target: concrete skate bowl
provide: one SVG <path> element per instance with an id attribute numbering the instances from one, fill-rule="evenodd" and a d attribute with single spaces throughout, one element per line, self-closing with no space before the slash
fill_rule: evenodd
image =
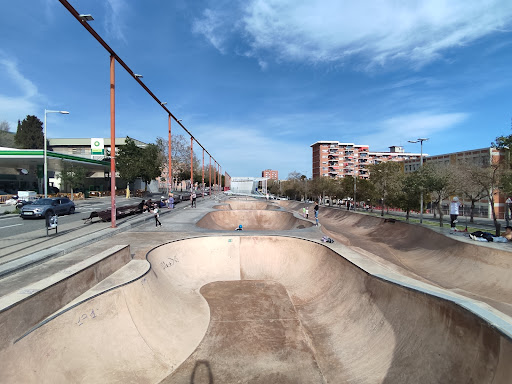
<path id="1" fill-rule="evenodd" d="M 241 224 L 244 230 L 263 230 L 268 231 L 275 230 L 279 231 L 297 229 L 302 229 L 312 227 L 313 223 L 309 221 L 296 218 L 291 212 L 264 210 L 232 210 L 228 211 L 215 211 L 208 213 L 195 224 L 199 227 L 214 230 L 226 230 L 233 231 Z"/>
<path id="2" fill-rule="evenodd" d="M 401 273 L 425 280 L 431 283 L 464 295 L 483 301 L 512 317 L 512 253 L 508 251 L 480 246 L 476 244 L 458 241 L 455 236 L 451 238 L 424 227 L 400 222 L 386 222 L 379 217 L 357 214 L 343 210 L 321 208 L 320 220 L 323 230 L 336 240 L 345 244 L 365 250 L 369 256 L 375 256 L 395 265 L 399 268 Z"/>
<path id="3" fill-rule="evenodd" d="M 144 277 L 130 284 L 97 297 L 74 308 L 46 324 L 0 353 L 0 382 L 39 383 L 101 382 L 126 383 L 384 383 L 392 384 L 429 383 L 510 383 L 512 372 L 512 345 L 510 340 L 480 318 L 450 302 L 370 276 L 324 245 L 294 238 L 265 236 L 225 236 L 198 238 L 172 242 L 153 249 L 147 256 L 153 268 Z"/>
<path id="4" fill-rule="evenodd" d="M 217 205 L 212 208 L 222 210 L 278 210 L 281 208 L 274 204 L 265 201 L 245 200 L 241 200 L 230 199 L 226 203 L 221 205 Z"/>

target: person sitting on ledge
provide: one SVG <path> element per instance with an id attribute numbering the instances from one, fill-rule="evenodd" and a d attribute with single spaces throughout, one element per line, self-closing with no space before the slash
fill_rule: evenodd
<path id="1" fill-rule="evenodd" d="M 512 226 L 507 226 L 505 232 L 500 235 L 502 236 L 493 236 L 491 233 L 487 232 L 477 231 L 470 234 L 469 236 L 472 240 L 484 242 L 507 242 L 512 240 Z"/>

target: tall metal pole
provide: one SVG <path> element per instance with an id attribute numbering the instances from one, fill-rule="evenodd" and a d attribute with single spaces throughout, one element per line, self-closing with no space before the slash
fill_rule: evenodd
<path id="1" fill-rule="evenodd" d="M 191 186 L 191 191 L 193 191 L 193 137 L 191 137 L 191 146 L 190 144 L 191 150 L 191 157 L 190 159 L 191 163 L 190 170 L 191 174 L 190 178 Z"/>
<path id="2" fill-rule="evenodd" d="M 421 187 L 420 196 L 420 225 L 423 221 L 423 187 Z M 423 153 L 422 149 L 423 143 L 424 140 L 420 140 L 420 168 L 423 168 Z"/>
<path id="3" fill-rule="evenodd" d="M 202 195 L 204 199 L 204 192 L 205 188 L 204 181 L 204 154 L 205 152 L 203 147 L 202 154 Z"/>
<path id="4" fill-rule="evenodd" d="M 110 115 L 111 137 L 111 146 L 110 144 L 111 152 L 111 219 L 111 227 L 114 228 L 116 227 L 116 201 L 115 197 L 116 187 L 116 178 L 115 155 L 115 58 L 113 54 L 110 57 Z"/>
<path id="5" fill-rule="evenodd" d="M 212 182 L 212 171 L 211 156 L 210 154 L 209 167 L 209 196 L 211 196 L 212 190 L 211 192 Z"/>
<path id="6" fill-rule="evenodd" d="M 44 197 L 47 198 L 47 127 L 46 129 L 47 123 L 47 111 L 45 108 L 44 125 L 44 174 L 43 178 L 44 188 Z"/>
<path id="7" fill-rule="evenodd" d="M 169 113 L 168 118 L 168 184 L 170 191 L 171 193 L 172 191 L 172 154 L 171 150 L 172 148 L 171 127 L 171 116 Z"/>

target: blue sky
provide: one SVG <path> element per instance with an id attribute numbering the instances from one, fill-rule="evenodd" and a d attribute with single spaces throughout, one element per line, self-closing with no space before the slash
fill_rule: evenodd
<path id="1" fill-rule="evenodd" d="M 370 145 L 370 151 L 386 151 L 390 145 L 403 145 L 408 152 L 419 152 L 419 144 L 410 144 L 406 141 L 428 136 L 423 151 L 432 155 L 486 147 L 498 136 L 512 134 L 512 0 L 393 1 L 361 0 L 356 2 L 333 0 L 156 1 L 100 0 L 70 0 L 71 5 L 80 13 L 92 14 L 95 19 L 90 24 L 144 82 L 169 108 L 232 176 L 260 176 L 263 169 L 277 169 L 282 179 L 294 170 L 311 177 L 311 144 L 322 139 Z M 48 115 L 48 137 L 109 137 L 109 55 L 57 0 L 32 0 L 30 7 L 18 1 L 3 1 L 0 26 L 0 121 L 7 120 L 15 132 L 17 120 L 33 113 L 43 121 L 45 108 L 70 111 L 70 115 Z M 116 68 L 116 137 L 129 136 L 149 143 L 167 135 L 167 115 L 118 64 Z M 172 132 L 179 134 L 185 133 L 175 124 Z"/>

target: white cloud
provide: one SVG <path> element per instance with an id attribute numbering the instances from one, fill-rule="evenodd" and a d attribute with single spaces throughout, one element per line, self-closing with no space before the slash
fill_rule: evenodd
<path id="1" fill-rule="evenodd" d="M 37 112 L 37 100 L 40 96 L 36 85 L 22 74 L 18 68 L 16 61 L 0 52 L 0 83 L 4 84 L 0 94 L 0 120 L 7 120 L 11 127 L 11 130 L 16 130 L 17 119 L 23 119 L 27 114 Z"/>
<path id="2" fill-rule="evenodd" d="M 126 5 L 124 0 L 108 0 L 105 2 L 105 6 L 108 17 L 105 18 L 104 25 L 105 29 L 110 36 L 121 41 L 126 42 L 126 39 L 123 31 L 125 27 L 122 16 L 126 9 Z"/>
<path id="3" fill-rule="evenodd" d="M 446 49 L 466 45 L 484 36 L 509 28 L 512 21 L 512 2 L 507 0 L 469 1 L 463 0 L 429 0 L 405 2 L 368 0 L 353 2 L 341 2 L 337 0 L 253 0 L 241 3 L 239 7 L 226 8 L 221 3 L 205 11 L 202 18 L 194 22 L 194 31 L 203 34 L 221 53 L 226 51 L 229 39 L 233 39 L 235 34 L 248 46 L 247 52 L 261 62 L 267 62 L 270 56 L 278 60 L 315 63 L 324 62 L 344 62 L 354 57 L 361 59 L 369 66 L 382 65 L 395 60 L 401 60 L 420 66 L 440 57 Z"/>
<path id="4" fill-rule="evenodd" d="M 228 33 L 222 12 L 218 11 L 214 11 L 210 9 L 206 9 L 203 13 L 203 17 L 200 21 L 196 20 L 193 24 L 193 32 L 204 35 L 207 40 L 218 50 L 222 53 L 224 53 L 224 44 Z"/>
<path id="5" fill-rule="evenodd" d="M 425 112 L 421 113 L 409 114 L 395 116 L 376 123 L 377 129 L 370 134 L 359 136 L 360 144 L 369 144 L 370 150 L 381 151 L 392 145 L 400 145 L 405 143 L 409 140 L 413 140 L 419 137 L 428 137 L 448 130 L 458 125 L 468 119 L 469 114 L 460 112 L 456 113 L 446 113 Z"/>

